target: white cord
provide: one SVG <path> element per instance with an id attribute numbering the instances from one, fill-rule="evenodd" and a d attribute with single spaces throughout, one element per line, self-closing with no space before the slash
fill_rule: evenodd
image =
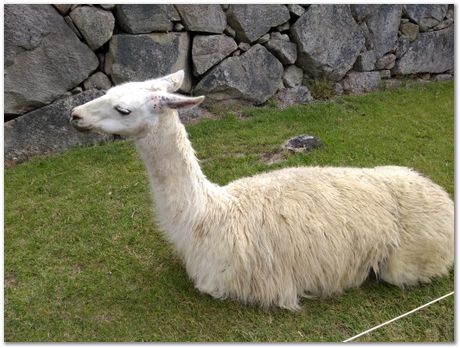
<path id="1" fill-rule="evenodd" d="M 454 291 L 453 291 L 449 293 L 432 301 L 414 309 L 397 317 L 390 320 L 374 327 L 363 332 L 359 334 L 345 340 L 342 342 L 349 342 L 357 338 L 377 329 L 388 324 L 404 317 L 415 312 L 428 306 L 445 298 L 454 294 Z"/>

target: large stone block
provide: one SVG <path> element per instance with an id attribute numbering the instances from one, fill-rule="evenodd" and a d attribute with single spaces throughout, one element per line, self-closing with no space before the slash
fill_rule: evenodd
<path id="1" fill-rule="evenodd" d="M 372 15 L 378 10 L 381 5 L 373 4 L 354 4 L 350 5 L 351 12 L 356 21 L 361 22 L 363 21 Z"/>
<path id="2" fill-rule="evenodd" d="M 446 15 L 448 8 L 448 4 L 408 4 L 404 6 L 404 13 L 412 20 L 419 25 L 421 31 L 425 31 L 441 23 Z"/>
<path id="3" fill-rule="evenodd" d="M 4 5 L 4 56 L 5 60 L 4 83 L 5 113 L 15 115 L 22 114 L 28 111 L 50 103 L 54 100 L 79 84 L 89 76 L 98 66 L 98 59 L 88 46 L 81 42 L 52 5 L 38 4 L 34 5 Z"/>
<path id="4" fill-rule="evenodd" d="M 233 4 L 228 7 L 227 15 L 229 24 L 236 30 L 238 40 L 251 43 L 255 41 L 265 34 L 272 28 L 282 24 L 289 20 L 290 16 L 287 7 L 283 5 L 267 5 L 255 4 L 247 5 Z"/>
<path id="5" fill-rule="evenodd" d="M 300 66 L 313 77 L 324 77 L 336 81 L 340 80 L 353 65 L 361 50 L 365 41 L 363 34 L 353 18 L 348 5 L 311 5 L 307 10 L 296 22 L 291 28 L 292 39 L 297 43 L 298 51 L 298 58 L 296 64 Z"/>
<path id="6" fill-rule="evenodd" d="M 170 31 L 173 27 L 172 21 L 175 15 L 177 15 L 174 6 L 170 4 L 117 4 L 116 11 L 117 22 L 126 32 L 134 34 L 141 33 L 147 33 L 159 31 Z"/>
<path id="7" fill-rule="evenodd" d="M 27 113 L 4 124 L 4 150 L 5 160 L 18 161 L 23 161 L 37 155 L 47 154 L 61 152 L 73 147 L 97 143 L 112 139 L 112 136 L 101 135 L 94 133 L 82 133 L 75 130 L 69 123 L 70 112 L 73 107 L 87 102 L 104 94 L 102 91 L 91 90 L 80 94 L 61 99 L 45 107 Z"/>
<path id="8" fill-rule="evenodd" d="M 377 59 L 381 57 L 387 53 L 395 50 L 397 44 L 398 34 L 402 12 L 402 5 L 381 5 L 366 21 L 367 27 L 370 33 L 373 48 Z"/>
<path id="9" fill-rule="evenodd" d="M 110 39 L 112 35 L 115 23 L 114 17 L 112 13 L 95 7 L 83 6 L 75 9 L 69 14 L 73 22 L 85 39 L 91 49 L 96 50 Z"/>
<path id="10" fill-rule="evenodd" d="M 409 43 L 405 40 L 400 40 L 400 47 L 398 48 L 399 58 L 396 62 L 396 64 L 392 71 L 395 74 L 409 74 L 425 72 L 432 73 L 441 73 L 454 68 L 454 30 L 451 26 L 450 28 L 438 31 L 430 32 L 420 33 L 415 41 Z"/>
<path id="11" fill-rule="evenodd" d="M 200 95 L 201 94 L 207 95 L 208 99 L 217 100 L 242 99 L 255 104 L 262 104 L 274 94 L 280 84 L 283 72 L 283 66 L 268 50 L 259 44 L 257 44 L 240 56 L 228 58 L 207 73 L 194 89 L 194 94 Z"/>
<path id="12" fill-rule="evenodd" d="M 192 56 L 194 75 L 201 75 L 228 56 L 237 49 L 237 45 L 233 38 L 225 35 L 196 35 L 193 40 L 192 52 Z"/>
<path id="13" fill-rule="evenodd" d="M 194 4 L 183 4 L 181 5 L 175 5 L 186 29 L 190 31 L 204 32 L 209 33 L 214 33 L 218 34 L 223 33 L 226 27 L 227 23 L 225 14 L 220 5 L 216 4 L 204 4 L 200 5 Z"/>
<path id="14" fill-rule="evenodd" d="M 166 75 L 184 68 L 185 74 L 184 83 L 181 90 L 186 92 L 190 91 L 191 85 L 191 81 L 189 61 L 189 48 L 190 42 L 188 33 L 154 33 L 150 34 L 129 35 L 125 34 L 114 35 L 111 40 L 106 58 L 105 70 L 107 74 L 111 76 L 113 82 L 117 84 L 129 81 L 141 81 Z"/>
<path id="15" fill-rule="evenodd" d="M 277 107 L 284 109 L 292 105 L 299 104 L 305 104 L 313 101 L 313 97 L 311 96 L 310 92 L 306 86 L 298 86 L 290 88 L 285 88 L 278 91 L 274 98 Z"/>
<path id="16" fill-rule="evenodd" d="M 265 47 L 280 60 L 283 64 L 287 65 L 295 63 L 297 56 L 297 47 L 295 43 L 289 41 L 283 40 L 269 40 Z"/>
<path id="17" fill-rule="evenodd" d="M 359 94 L 376 90 L 379 88 L 381 79 L 379 72 L 374 71 L 372 72 L 351 72 L 347 74 L 343 81 L 343 87 L 346 92 L 352 94 Z"/>

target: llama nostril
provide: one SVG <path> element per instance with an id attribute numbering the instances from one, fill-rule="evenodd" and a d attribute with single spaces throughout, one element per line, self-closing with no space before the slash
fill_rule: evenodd
<path id="1" fill-rule="evenodd" d="M 70 119 L 72 120 L 70 121 L 74 121 L 77 120 L 82 119 L 82 117 L 78 115 L 75 111 L 72 111 Z"/>

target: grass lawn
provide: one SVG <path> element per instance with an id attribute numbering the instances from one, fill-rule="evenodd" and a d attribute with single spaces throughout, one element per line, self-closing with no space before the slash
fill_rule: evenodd
<path id="1" fill-rule="evenodd" d="M 227 300 L 216 300 L 195 290 L 179 260 L 154 224 L 146 174 L 131 142 L 127 141 L 74 150 L 62 155 L 38 158 L 5 170 L 5 297 L 5 341 L 14 341 L 265 341 L 272 342 L 341 341 L 454 290 L 454 274 L 420 287 L 401 289 L 371 278 L 361 288 L 349 290 L 341 296 L 319 300 L 302 300 L 302 309 L 297 312 L 274 309 L 268 311 Z M 205 120 L 187 127 L 205 173 L 211 181 L 223 184 L 237 178 L 285 166 L 314 165 L 354 166 L 401 165 L 415 168 L 443 186 L 454 197 L 454 85 L 451 81 L 358 96 L 347 96 L 331 102 L 292 107 L 283 111 L 268 107 L 248 109 L 237 115 L 228 113 L 217 120 Z M 452 296 L 412 315 L 362 337 L 357 341 L 454 341 L 454 300 Z M 281 161 L 270 165 L 262 159 L 276 153 L 279 146 L 286 138 L 303 133 L 319 136 L 325 144 L 323 148 L 309 154 L 281 154 Z"/>

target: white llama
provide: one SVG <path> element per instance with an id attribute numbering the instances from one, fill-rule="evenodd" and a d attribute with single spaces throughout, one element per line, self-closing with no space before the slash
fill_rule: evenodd
<path id="1" fill-rule="evenodd" d="M 312 167 L 287 168 L 240 179 L 221 187 L 208 181 L 201 170 L 184 128 L 178 117 L 177 109 L 193 107 L 203 101 L 204 97 L 187 97 L 173 93 L 182 85 L 183 71 L 162 78 L 124 84 L 112 88 L 103 96 L 72 110 L 71 122 L 77 129 L 132 136 L 147 169 L 159 224 L 182 258 L 188 273 L 199 290 L 216 298 L 234 298 L 247 303 L 256 303 L 263 306 L 275 305 L 292 310 L 299 308 L 298 299 L 303 296 L 329 296 L 360 285 L 372 269 L 381 279 L 398 286 L 428 282 L 434 277 L 447 274 L 454 260 L 454 204 L 442 188 L 414 171 L 403 167 L 356 168 Z"/>

